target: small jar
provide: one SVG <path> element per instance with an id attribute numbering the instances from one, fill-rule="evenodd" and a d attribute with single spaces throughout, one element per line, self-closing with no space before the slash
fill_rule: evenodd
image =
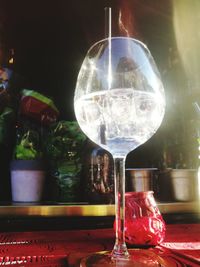
<path id="1" fill-rule="evenodd" d="M 145 192 L 129 192 L 125 193 L 125 238 L 127 243 L 132 245 L 139 246 L 154 246 L 160 243 L 164 240 L 166 228 L 165 223 L 156 204 L 153 194 L 153 191 L 147 191 Z"/>

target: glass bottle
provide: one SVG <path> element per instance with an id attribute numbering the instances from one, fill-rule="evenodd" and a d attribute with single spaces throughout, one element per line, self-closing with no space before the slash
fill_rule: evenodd
<path id="1" fill-rule="evenodd" d="M 87 157 L 84 168 L 85 169 L 84 173 L 86 185 L 85 189 L 86 187 L 84 199 L 90 203 L 95 204 L 110 204 L 114 203 L 114 180 L 113 165 L 113 161 L 112 157 L 109 152 L 90 142 L 88 143 L 89 148 L 87 151 Z"/>

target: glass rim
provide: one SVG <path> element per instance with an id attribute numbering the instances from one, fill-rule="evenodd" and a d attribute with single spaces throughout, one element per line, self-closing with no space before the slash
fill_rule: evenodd
<path id="1" fill-rule="evenodd" d="M 148 48 L 146 44 L 141 41 L 137 39 L 132 37 L 122 36 L 115 36 L 111 37 L 106 37 L 97 41 L 93 44 L 92 44 L 88 50 L 88 53 L 97 45 L 106 41 L 117 39 L 122 39 L 134 41 L 134 42 L 139 44 L 145 48 L 148 52 L 150 55 L 150 50 Z"/>

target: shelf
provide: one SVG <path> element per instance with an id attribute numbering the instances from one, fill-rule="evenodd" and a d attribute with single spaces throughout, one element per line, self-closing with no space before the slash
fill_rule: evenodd
<path id="1" fill-rule="evenodd" d="M 19 217 L 30 216 L 53 217 L 59 217 L 71 216 L 69 217 L 78 216 L 114 216 L 114 205 L 102 205 L 72 204 L 67 204 L 69 203 L 63 204 L 43 204 L 39 205 L 33 204 L 32 205 L 28 204 L 20 204 L 4 205 L 0 206 L 0 217 Z M 159 209 L 162 214 L 166 214 L 181 213 L 179 214 L 188 213 L 195 213 L 200 214 L 200 202 L 177 202 L 173 203 L 157 203 Z"/>

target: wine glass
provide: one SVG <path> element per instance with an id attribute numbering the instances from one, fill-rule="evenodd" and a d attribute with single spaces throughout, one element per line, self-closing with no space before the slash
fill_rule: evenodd
<path id="1" fill-rule="evenodd" d="M 116 241 L 112 252 L 95 254 L 83 261 L 82 266 L 96 266 L 109 264 L 109 266 L 133 266 L 134 258 L 129 253 L 125 241 L 124 225 L 125 219 L 125 161 L 127 154 L 145 142 L 154 134 L 161 124 L 164 115 L 165 103 L 164 90 L 157 67 L 147 47 L 141 42 L 135 39 L 127 37 L 113 37 L 101 40 L 93 45 L 87 53 L 80 70 L 78 77 L 75 91 L 74 102 L 75 114 L 78 122 L 83 132 L 94 142 L 111 153 L 114 159 L 115 189 Z"/>

